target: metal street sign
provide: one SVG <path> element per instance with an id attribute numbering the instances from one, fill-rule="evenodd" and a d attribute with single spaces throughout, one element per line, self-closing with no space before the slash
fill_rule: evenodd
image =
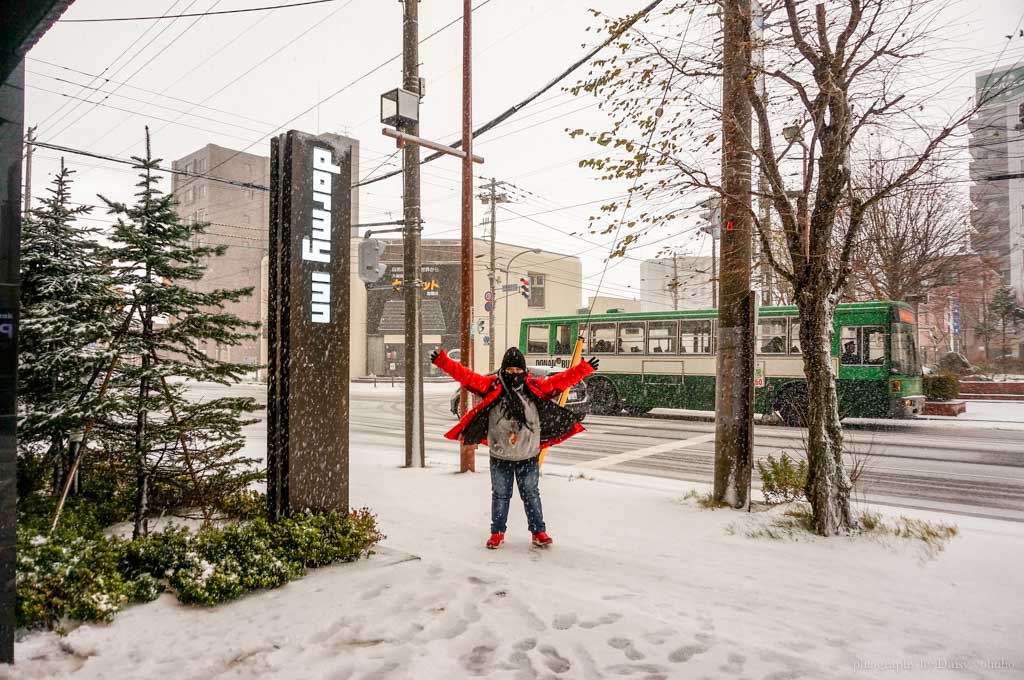
<path id="1" fill-rule="evenodd" d="M 484 300 L 487 302 L 492 302 L 493 300 L 493 293 L 489 290 L 484 293 Z"/>
<path id="2" fill-rule="evenodd" d="M 513 293 L 519 291 L 519 284 L 515 283 L 510 284 L 504 284 L 502 287 L 502 292 L 509 293 Z"/>

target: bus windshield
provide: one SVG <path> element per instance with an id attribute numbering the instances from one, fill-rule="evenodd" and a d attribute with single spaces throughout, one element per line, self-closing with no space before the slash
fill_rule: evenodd
<path id="1" fill-rule="evenodd" d="M 917 352 L 916 339 L 916 328 L 913 324 L 901 323 L 893 323 L 890 339 L 891 353 L 890 363 L 891 373 L 901 375 L 917 375 L 921 370 Z"/>

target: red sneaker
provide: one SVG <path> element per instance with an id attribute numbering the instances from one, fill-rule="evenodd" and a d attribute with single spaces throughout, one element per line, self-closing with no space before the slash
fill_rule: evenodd
<path id="1" fill-rule="evenodd" d="M 504 533 L 493 533 L 485 544 L 488 549 L 496 549 L 500 547 L 504 541 Z"/>
<path id="2" fill-rule="evenodd" d="M 532 535 L 532 541 L 533 545 L 539 547 L 546 547 L 552 544 L 553 540 L 547 533 L 543 531 Z"/>

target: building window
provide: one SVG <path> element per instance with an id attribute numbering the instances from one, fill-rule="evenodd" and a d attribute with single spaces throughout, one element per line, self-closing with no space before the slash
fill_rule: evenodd
<path id="1" fill-rule="evenodd" d="M 248 175 L 252 173 L 252 167 L 251 163 L 246 162 L 243 166 L 245 171 Z"/>
<path id="2" fill-rule="evenodd" d="M 190 161 L 184 164 L 184 172 L 188 173 L 192 172 L 193 163 Z"/>
<path id="3" fill-rule="evenodd" d="M 545 325 L 533 325 L 528 326 L 527 349 L 527 353 L 532 354 L 548 354 L 549 334 L 549 327 Z"/>
<path id="4" fill-rule="evenodd" d="M 201 173 L 205 172 L 206 168 L 206 159 L 196 159 L 193 164 L 194 172 Z"/>
<path id="5" fill-rule="evenodd" d="M 242 215 L 242 224 L 245 225 L 249 225 L 250 223 L 250 217 L 248 213 Z"/>
<path id="6" fill-rule="evenodd" d="M 648 354 L 676 354 L 676 321 L 653 321 L 649 322 L 648 345 Z"/>
<path id="7" fill-rule="evenodd" d="M 712 320 L 685 320 L 680 322 L 680 353 L 712 354 Z"/>
<path id="8" fill-rule="evenodd" d="M 619 323 L 618 353 L 629 354 L 644 353 L 645 343 L 645 325 L 643 322 Z"/>
<path id="9" fill-rule="evenodd" d="M 538 273 L 531 272 L 527 274 L 530 281 L 530 297 L 528 301 L 528 307 L 541 308 L 545 307 L 545 283 L 546 275 Z"/>
<path id="10" fill-rule="evenodd" d="M 194 192 L 192 188 L 184 190 L 183 194 L 182 203 L 188 204 L 193 202 Z"/>
<path id="11" fill-rule="evenodd" d="M 197 194 L 197 199 L 202 199 L 206 197 L 207 193 L 207 186 L 204 184 L 198 186 L 196 190 Z"/>

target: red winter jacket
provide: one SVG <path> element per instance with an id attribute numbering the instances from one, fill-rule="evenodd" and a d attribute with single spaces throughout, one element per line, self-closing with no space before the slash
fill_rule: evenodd
<path id="1" fill-rule="evenodd" d="M 538 399 L 538 409 L 542 427 L 541 448 L 557 444 L 584 430 L 579 417 L 550 400 L 595 371 L 589 363 L 581 361 L 578 365 L 549 377 L 538 379 L 527 371 L 526 386 Z M 480 375 L 450 358 L 442 349 L 434 364 L 470 391 L 482 396 L 480 403 L 466 413 L 456 426 L 444 435 L 447 439 L 463 441 L 468 444 L 486 443 L 486 434 L 477 441 L 465 441 L 463 434 L 477 418 L 487 418 L 490 410 L 500 396 L 503 388 L 498 377 Z M 470 428 L 486 433 L 486 426 Z"/>

